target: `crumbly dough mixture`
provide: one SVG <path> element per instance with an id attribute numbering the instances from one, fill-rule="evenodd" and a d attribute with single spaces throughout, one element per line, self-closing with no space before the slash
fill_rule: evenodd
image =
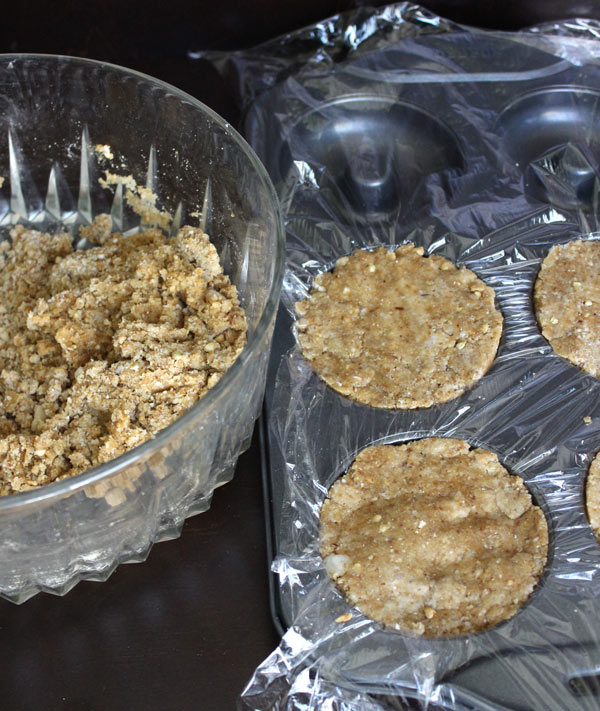
<path id="1" fill-rule="evenodd" d="M 238 355 L 246 342 L 246 321 L 234 287 L 223 273 L 215 248 L 201 230 L 186 226 L 170 241 L 156 228 L 128 237 L 110 233 L 110 218 L 101 217 L 82 234 L 103 245 L 74 252 L 69 234 L 46 235 L 18 226 L 11 231 L 12 244 L 2 243 L 4 261 L 0 269 L 0 344 L 0 495 L 24 491 L 83 471 L 113 458 L 144 441 L 176 419 L 216 383 Z"/>
<path id="2" fill-rule="evenodd" d="M 598 540 L 600 541 L 600 453 L 597 453 L 589 468 L 586 484 L 586 505 L 588 520 Z"/>
<path id="3" fill-rule="evenodd" d="M 494 360 L 502 330 L 502 317 L 494 303 L 494 291 L 469 270 L 436 255 L 425 257 L 423 248 L 407 243 L 392 252 L 382 247 L 373 251 L 357 251 L 352 256 L 339 259 L 333 271 L 318 276 L 308 298 L 296 304 L 298 340 L 303 353 L 318 373 L 333 389 L 363 404 L 386 408 L 407 408 L 426 407 L 457 397 L 486 373 Z"/>
<path id="4" fill-rule="evenodd" d="M 600 377 L 600 241 L 573 241 L 563 245 L 554 246 L 543 261 L 534 288 L 534 299 L 536 315 L 544 336 L 549 342 L 555 352 L 595 377 Z"/>
<path id="5" fill-rule="evenodd" d="M 402 445 L 371 446 L 360 453 L 346 474 L 332 486 L 321 512 L 320 547 L 329 574 L 350 602 L 370 618 L 405 632 L 431 637 L 448 636 L 476 632 L 511 617 L 528 598 L 542 573 L 547 557 L 548 533 L 545 515 L 533 502 L 521 478 L 507 473 L 494 453 L 481 449 L 471 449 L 466 441 L 433 437 Z"/>

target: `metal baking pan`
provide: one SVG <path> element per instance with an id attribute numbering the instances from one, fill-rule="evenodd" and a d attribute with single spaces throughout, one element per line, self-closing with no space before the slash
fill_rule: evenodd
<path id="1" fill-rule="evenodd" d="M 246 132 L 276 183 L 283 205 L 288 236 L 287 269 L 271 359 L 263 421 L 263 475 L 269 541 L 276 569 L 270 578 L 274 622 L 282 632 L 293 624 L 311 639 L 313 657 L 328 658 L 328 670 L 342 683 L 383 698 L 427 700 L 447 709 L 596 709 L 600 703 L 600 548 L 588 524 L 584 506 L 584 481 L 590 459 L 600 448 L 600 383 L 555 355 L 538 330 L 530 296 L 540 262 L 552 245 L 578 237 L 595 238 L 600 150 L 600 67 L 593 63 L 577 63 L 543 51 L 521 39 L 465 33 L 448 33 L 403 41 L 338 65 L 306 70 L 263 95 L 246 118 Z M 397 442 L 429 435 L 459 437 L 496 452 L 509 470 L 520 475 L 547 516 L 550 532 L 549 560 L 543 577 L 530 601 L 510 620 L 477 635 L 445 640 L 419 639 L 388 630 L 355 613 L 347 626 L 332 623 L 349 606 L 328 579 L 318 553 L 318 510 L 327 489 L 363 447 L 374 443 Z M 495 290 L 505 323 L 497 358 L 489 373 L 471 390 L 448 404 L 412 411 L 382 411 L 354 403 L 331 391 L 312 371 L 297 349 L 293 329 L 293 303 L 305 295 L 314 276 L 354 249 L 396 245 L 409 240 L 470 268 Z"/>

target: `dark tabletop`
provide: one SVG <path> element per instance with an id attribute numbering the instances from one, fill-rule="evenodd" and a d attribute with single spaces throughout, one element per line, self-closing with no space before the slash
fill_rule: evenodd
<path id="1" fill-rule="evenodd" d="M 236 698 L 258 664 L 279 642 L 269 614 L 263 509 L 258 462 L 258 438 L 239 461 L 234 481 L 216 491 L 210 511 L 187 520 L 180 539 L 155 545 L 144 564 L 121 565 L 106 583 L 82 582 L 63 598 L 42 594 L 19 606 L 0 600 L 0 707 L 3 711 L 27 709 L 104 710 L 185 710 L 220 711 L 234 708 Z"/>
<path id="2" fill-rule="evenodd" d="M 0 710 L 5 711 L 36 709 L 158 711 L 183 710 L 228 711 L 256 667 L 276 646 L 278 639 L 269 612 L 267 562 L 258 437 L 240 459 L 233 482 L 217 490 L 210 510 L 186 521 L 180 539 L 155 545 L 145 563 L 120 566 L 106 583 L 82 582 L 63 598 L 41 594 L 19 606 L 0 600 Z M 23 1 L 3 5 L 0 29 L 0 52 L 27 51 L 71 54 L 110 61 L 152 74 L 196 96 L 233 121 L 237 110 L 225 86 L 187 57 L 187 50 L 243 47 L 364 2 L 276 0 L 192 2 L 181 0 L 135 2 Z M 600 16 L 597 0 L 431 0 L 423 4 L 448 17 L 471 24 L 508 29 L 567 16 Z"/>

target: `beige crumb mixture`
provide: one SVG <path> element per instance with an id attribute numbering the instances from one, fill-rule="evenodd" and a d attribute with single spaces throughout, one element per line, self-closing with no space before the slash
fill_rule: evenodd
<path id="1" fill-rule="evenodd" d="M 0 270 L 0 343 L 0 495 L 26 490 L 82 471 L 111 459 L 144 441 L 176 419 L 217 382 L 244 347 L 247 327 L 235 288 L 222 270 L 215 248 L 201 230 L 184 226 L 175 238 L 167 240 L 157 228 L 133 236 L 109 235 L 107 219 L 100 219 L 83 233 L 104 243 L 100 247 L 74 251 L 69 234 L 46 235 L 18 226 L 11 231 L 12 245 L 3 243 L 4 262 Z"/>
<path id="2" fill-rule="evenodd" d="M 586 505 L 588 520 L 598 540 L 600 541 L 600 452 L 595 457 L 590 466 L 586 482 Z"/>
<path id="3" fill-rule="evenodd" d="M 544 336 L 549 342 L 555 352 L 595 377 L 600 377 L 600 241 L 575 241 L 562 245 L 554 246 L 543 261 L 534 288 L 534 299 L 536 315 Z"/>
<path id="4" fill-rule="evenodd" d="M 322 378 L 335 390 L 361 403 L 383 408 L 407 408 L 426 407 L 457 397 L 486 373 L 494 360 L 502 330 L 502 317 L 494 303 L 494 291 L 467 268 L 458 268 L 447 259 L 437 256 L 423 257 L 423 248 L 407 244 L 393 251 L 380 248 L 374 251 L 357 251 L 352 256 L 339 259 L 333 271 L 318 276 L 310 296 L 296 304 L 298 339 L 302 352 Z"/>
<path id="5" fill-rule="evenodd" d="M 403 445 L 371 446 L 360 453 L 347 473 L 332 486 L 321 512 L 321 551 L 328 572 L 349 601 L 370 618 L 405 632 L 432 637 L 459 635 L 485 629 L 513 616 L 530 595 L 543 570 L 547 555 L 548 534 L 546 519 L 540 508 L 534 505 L 521 477 L 509 475 L 493 453 L 482 449 L 471 449 L 466 441 L 430 437 Z"/>
<path id="6" fill-rule="evenodd" d="M 165 231 L 170 229 L 173 219 L 172 214 L 165 210 L 160 210 L 157 206 L 158 196 L 145 186 L 138 185 L 132 175 L 121 175 L 112 173 L 107 170 L 104 177 L 99 179 L 99 184 L 104 188 L 109 188 L 121 185 L 125 188 L 125 199 L 133 211 L 140 216 L 142 225 L 146 227 L 158 227 Z"/>
<path id="7" fill-rule="evenodd" d="M 101 144 L 96 144 L 94 148 L 96 154 L 99 158 L 107 160 L 113 160 L 114 155 L 109 145 Z"/>

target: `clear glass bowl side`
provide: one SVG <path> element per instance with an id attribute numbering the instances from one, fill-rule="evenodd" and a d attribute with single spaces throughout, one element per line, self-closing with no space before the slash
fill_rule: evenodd
<path id="1" fill-rule="evenodd" d="M 81 486 L 74 477 L 67 491 L 55 495 L 51 489 L 61 484 L 47 486 L 47 496 L 1 512 L 0 575 L 0 595 L 16 602 L 22 602 L 40 590 L 64 595 L 79 579 L 105 580 L 119 563 L 144 560 L 153 542 L 177 537 L 185 517 L 208 509 L 215 487 L 231 478 L 238 455 L 247 446 L 262 399 L 271 329 L 262 333 L 263 347 L 255 349 L 233 383 L 236 398 L 217 398 L 201 419 L 193 418 L 155 449 L 120 466 L 115 459 L 115 471 Z M 17 495 L 14 502 L 26 497 Z"/>
<path id="2" fill-rule="evenodd" d="M 185 516 L 207 509 L 215 486 L 231 479 L 238 455 L 247 446 L 262 401 L 269 348 L 283 268 L 283 232 L 275 194 L 266 173 L 250 149 L 226 123 L 199 102 L 169 86 L 142 75 L 105 64 L 68 58 L 0 55 L 0 172 L 5 181 L 0 192 L 0 224 L 6 228 L 18 221 L 49 232 L 65 227 L 75 235 L 78 227 L 102 212 L 111 212 L 115 227 L 124 232 L 140 230 L 140 218 L 115 191 L 101 188 L 98 180 L 106 172 L 132 177 L 158 195 L 160 206 L 174 216 L 174 224 L 201 224 L 210 235 L 239 294 L 248 318 L 248 346 L 219 383 L 190 411 L 150 441 L 109 463 L 40 490 L 0 499 L 0 596 L 20 602 L 42 589 L 61 595 L 82 578 L 105 579 L 119 562 L 143 559 L 154 541 L 177 536 Z M 107 163 L 94 146 L 107 145 L 115 158 Z"/>

